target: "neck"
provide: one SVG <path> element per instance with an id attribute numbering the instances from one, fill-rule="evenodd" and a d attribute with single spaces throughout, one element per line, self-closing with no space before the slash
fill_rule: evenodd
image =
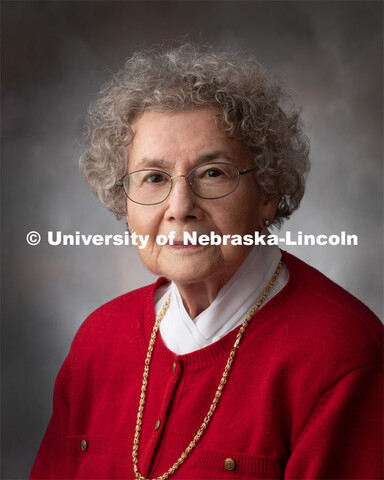
<path id="1" fill-rule="evenodd" d="M 202 312 L 209 307 L 216 297 L 219 291 L 227 282 L 231 276 L 229 272 L 227 275 L 222 276 L 218 279 L 213 279 L 195 283 L 185 283 L 175 282 L 183 301 L 184 306 L 189 315 L 192 319 L 196 318 Z"/>

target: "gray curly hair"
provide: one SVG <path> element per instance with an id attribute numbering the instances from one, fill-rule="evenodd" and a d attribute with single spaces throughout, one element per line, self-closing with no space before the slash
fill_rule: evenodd
<path id="1" fill-rule="evenodd" d="M 199 108 L 214 107 L 219 110 L 221 121 L 217 122 L 218 128 L 224 128 L 231 137 L 239 135 L 250 152 L 252 161 L 258 167 L 255 171 L 256 180 L 261 191 L 267 198 L 278 194 L 280 198 L 274 222 L 278 226 L 298 208 L 304 193 L 306 176 L 309 170 L 309 150 L 307 138 L 304 134 L 298 111 L 292 106 L 290 97 L 284 93 L 276 80 L 250 55 L 215 51 L 211 46 L 187 43 L 180 46 L 159 51 L 155 49 L 137 53 L 127 60 L 124 66 L 102 90 L 97 100 L 90 105 L 85 132 L 85 150 L 80 160 L 81 169 L 92 190 L 102 203 L 119 218 L 126 215 L 126 198 L 123 190 L 116 185 L 127 171 L 127 147 L 133 138 L 131 123 L 146 110 L 165 111 L 182 111 Z"/>

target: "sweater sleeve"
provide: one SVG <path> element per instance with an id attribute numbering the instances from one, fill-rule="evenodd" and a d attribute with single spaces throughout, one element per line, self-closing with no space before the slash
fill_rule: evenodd
<path id="1" fill-rule="evenodd" d="M 304 429 L 295 443 L 285 470 L 284 479 L 380 479 L 384 478 L 382 469 L 383 435 L 382 427 L 383 423 L 382 386 L 382 364 L 376 363 L 360 367 L 345 375 L 323 394 Z"/>
<path id="2" fill-rule="evenodd" d="M 53 413 L 41 445 L 30 476 L 31 479 L 49 479 L 70 478 L 65 474 L 68 470 L 68 458 L 66 454 L 66 447 L 69 419 L 69 387 L 71 375 L 71 371 L 69 358 L 67 358 L 60 370 L 56 380 L 54 392 Z"/>

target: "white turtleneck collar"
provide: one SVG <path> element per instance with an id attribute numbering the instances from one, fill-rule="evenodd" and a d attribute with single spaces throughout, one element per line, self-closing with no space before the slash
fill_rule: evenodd
<path id="1" fill-rule="evenodd" d="M 251 308 L 262 294 L 269 282 L 281 258 L 280 249 L 276 246 L 259 245 L 254 247 L 239 268 L 226 284 L 220 290 L 216 298 L 209 307 L 192 320 L 186 310 L 176 284 L 172 282 L 155 291 L 155 314 L 159 313 L 169 294 L 171 293 L 171 300 L 170 305 L 160 325 L 160 333 L 165 344 L 170 350 L 177 354 L 186 354 L 203 348 L 215 342 L 241 324 Z M 264 304 L 280 291 L 288 281 L 289 275 L 288 268 L 284 265 Z"/>

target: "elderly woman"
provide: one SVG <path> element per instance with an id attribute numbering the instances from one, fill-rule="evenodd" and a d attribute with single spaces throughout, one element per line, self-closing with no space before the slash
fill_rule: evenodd
<path id="1" fill-rule="evenodd" d="M 253 58 L 214 51 L 211 47 L 186 45 L 163 52 L 151 51 L 134 55 L 111 81 L 91 108 L 86 138 L 87 149 L 80 162 L 86 178 L 104 205 L 119 217 L 125 216 L 131 233 L 149 237 L 145 248 L 139 249 L 144 265 L 161 278 L 153 285 L 128 293 L 97 309 L 81 326 L 55 384 L 53 415 L 31 474 L 32 479 L 207 479 L 256 478 L 317 479 L 381 479 L 381 398 L 382 330 L 380 321 L 360 302 L 317 271 L 273 245 L 251 245 L 237 241 L 192 242 L 184 240 L 214 233 L 216 239 L 251 236 L 271 225 L 280 225 L 301 203 L 308 166 L 308 147 L 297 112 L 286 107 L 282 91 Z"/>

